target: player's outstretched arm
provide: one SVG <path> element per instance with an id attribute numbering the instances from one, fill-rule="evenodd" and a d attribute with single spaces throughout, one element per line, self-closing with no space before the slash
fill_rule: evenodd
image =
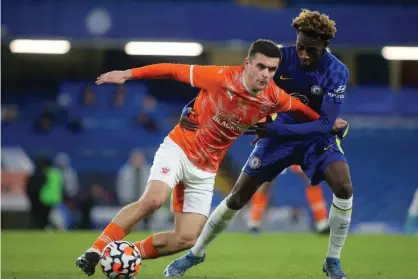
<path id="1" fill-rule="evenodd" d="M 228 67 L 216 66 L 204 66 L 183 64 L 161 63 L 130 69 L 123 71 L 114 71 L 103 74 L 97 78 L 96 84 L 112 83 L 121 84 L 131 79 L 175 79 L 182 82 L 188 83 L 194 87 L 201 88 L 208 88 L 220 86 L 224 81 L 224 69 Z"/>
<path id="2" fill-rule="evenodd" d="M 274 122 L 273 125 L 267 124 L 270 136 L 272 134 L 280 136 L 311 136 L 328 134 L 332 132 L 337 132 L 345 127 L 346 122 L 337 120 L 340 108 L 344 100 L 344 95 L 349 74 L 348 70 L 345 66 L 334 71 L 329 79 L 329 85 L 324 90 L 324 94 L 320 111 L 320 115 L 316 118 L 317 120 L 306 123 L 289 125 Z M 288 110 L 296 112 L 301 119 L 306 116 L 306 112 L 311 113 L 309 110 L 306 110 L 305 105 L 295 98 L 283 93 L 283 91 L 279 94 L 281 101 L 285 103 L 280 108 L 285 109 L 287 100 L 289 100 Z M 285 95 L 289 96 L 287 99 Z"/>
<path id="3" fill-rule="evenodd" d="M 341 138 L 345 137 L 347 133 L 348 129 L 348 123 L 344 120 L 340 118 L 336 118 L 339 111 L 339 107 L 335 105 L 331 105 L 331 108 L 327 109 L 328 105 L 324 105 L 323 108 L 326 110 L 324 111 L 321 110 L 321 113 L 315 122 L 322 123 L 321 128 L 316 129 L 316 124 L 309 124 L 305 124 L 305 127 L 309 127 L 311 125 L 315 130 L 319 130 L 320 133 L 328 133 L 333 132 Z M 293 103 L 296 101 L 300 107 L 297 111 L 302 119 L 306 115 L 310 115 L 312 110 L 308 107 L 311 110 L 306 111 L 307 106 L 300 102 L 298 99 L 291 97 Z"/>
<path id="4" fill-rule="evenodd" d="M 333 104 L 325 102 L 323 103 L 319 117 L 317 120 L 305 123 L 299 124 L 284 124 L 276 122 L 267 124 L 268 135 L 271 136 L 314 136 L 328 134 L 334 132 L 338 133 L 342 129 L 347 125 L 347 122 L 341 119 L 337 119 L 338 114 L 340 105 L 338 104 Z"/>

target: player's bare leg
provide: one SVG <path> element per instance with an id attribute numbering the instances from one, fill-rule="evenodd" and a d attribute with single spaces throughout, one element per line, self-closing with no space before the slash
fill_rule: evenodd
<path id="1" fill-rule="evenodd" d="M 265 181 L 256 177 L 250 175 L 242 171 L 231 192 L 226 199 L 225 198 L 227 207 L 233 210 L 237 211 L 243 208 L 251 199 L 254 194 Z"/>
<path id="2" fill-rule="evenodd" d="M 191 250 L 194 255 L 199 256 L 203 256 L 205 252 L 204 251 L 206 247 L 211 241 L 215 239 L 217 235 L 225 229 L 229 223 L 238 212 L 241 209 L 249 202 L 256 191 L 265 182 L 258 178 L 250 175 L 249 175 L 242 171 L 231 192 L 218 206 L 209 217 L 196 243 Z"/>
<path id="3" fill-rule="evenodd" d="M 251 200 L 250 205 L 250 216 L 248 222 L 248 228 L 250 232 L 255 233 L 259 233 L 262 220 L 268 205 L 269 194 L 271 187 L 271 182 L 264 182 L 254 195 Z"/>
<path id="4" fill-rule="evenodd" d="M 153 213 L 166 203 L 170 195 L 171 189 L 168 184 L 161 181 L 153 180 L 149 182 L 145 191 L 139 200 L 128 205 L 121 209 L 96 240 L 90 249 L 88 250 L 76 260 L 76 264 L 86 275 L 90 276 L 94 274 L 96 265 L 98 264 L 102 250 L 111 242 L 123 239 L 128 233 L 132 231 L 134 227 L 137 223 Z"/>
<path id="5" fill-rule="evenodd" d="M 227 226 L 231 220 L 235 217 L 239 210 L 249 202 L 256 191 L 265 182 L 260 179 L 241 172 L 241 173 L 232 191 L 228 197 L 222 201 L 209 217 L 196 243 L 187 254 L 174 261 L 168 265 L 164 273 L 165 277 L 175 277 L 182 276 L 187 270 L 203 261 L 205 257 L 205 249 Z"/>
<path id="6" fill-rule="evenodd" d="M 142 259 L 152 259 L 177 253 L 189 249 L 194 246 L 207 220 L 206 216 L 196 213 L 184 213 L 178 212 L 175 217 L 175 230 L 153 234 L 144 240 L 136 242 L 135 244 L 138 248 L 141 254 Z"/>
<path id="7" fill-rule="evenodd" d="M 328 165 L 325 171 L 325 179 L 330 186 L 334 194 L 333 199 L 333 203 L 331 207 L 329 216 L 330 232 L 330 237 L 328 250 L 325 261 L 323 266 L 323 270 L 330 279 L 346 279 L 346 277 L 342 270 L 340 262 L 341 251 L 346 239 L 351 221 L 352 201 L 353 192 L 350 174 L 348 164 L 342 161 L 337 161 Z"/>

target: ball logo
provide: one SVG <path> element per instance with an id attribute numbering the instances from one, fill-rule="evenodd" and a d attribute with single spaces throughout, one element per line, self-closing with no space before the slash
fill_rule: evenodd
<path id="1" fill-rule="evenodd" d="M 105 249 L 103 253 L 102 258 L 105 259 L 109 257 L 110 255 L 111 250 L 109 247 Z"/>
<path id="2" fill-rule="evenodd" d="M 166 167 L 162 167 L 161 170 L 161 174 L 165 175 L 169 175 L 170 171 L 170 168 Z"/>
<path id="3" fill-rule="evenodd" d="M 260 167 L 261 165 L 261 160 L 256 156 L 254 156 L 249 159 L 249 165 L 251 169 L 256 169 Z"/>

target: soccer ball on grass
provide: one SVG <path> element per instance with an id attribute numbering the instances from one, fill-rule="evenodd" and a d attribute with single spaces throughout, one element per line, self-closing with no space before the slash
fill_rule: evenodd
<path id="1" fill-rule="evenodd" d="M 102 252 L 100 260 L 100 264 L 105 275 L 110 279 L 134 279 L 138 273 L 141 266 L 141 257 L 139 251 L 135 245 L 129 242 L 125 241 L 116 241 L 108 244 Z"/>

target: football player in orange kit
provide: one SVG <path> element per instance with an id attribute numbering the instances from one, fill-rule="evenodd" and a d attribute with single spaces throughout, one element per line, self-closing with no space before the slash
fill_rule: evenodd
<path id="1" fill-rule="evenodd" d="M 188 83 L 194 87 L 201 88 L 193 108 L 196 112 L 193 119 L 199 123 L 199 129 L 195 131 L 188 131 L 177 125 L 164 140 L 155 155 L 146 190 L 138 200 L 122 208 L 88 250 L 76 260 L 76 265 L 87 275 L 93 275 L 102 251 L 108 243 L 122 239 L 133 230 L 134 226 L 145 217 L 152 214 L 164 204 L 172 193 L 172 208 L 175 213 L 175 227 L 172 231 L 153 234 L 146 239 L 135 243 L 139 250 L 143 259 L 155 258 L 176 253 L 193 247 L 207 220 L 211 205 L 215 176 L 220 163 L 228 149 L 237 138 L 260 120 L 270 114 L 291 111 L 302 120 L 309 121 L 318 120 L 319 114 L 275 85 L 273 78 L 280 63 L 281 53 L 277 45 L 272 41 L 260 39 L 251 45 L 243 66 L 204 66 L 162 63 L 123 71 L 113 71 L 102 75 L 95 81 L 98 85 L 106 83 L 122 84 L 129 79 L 158 79 L 169 78 Z"/>

